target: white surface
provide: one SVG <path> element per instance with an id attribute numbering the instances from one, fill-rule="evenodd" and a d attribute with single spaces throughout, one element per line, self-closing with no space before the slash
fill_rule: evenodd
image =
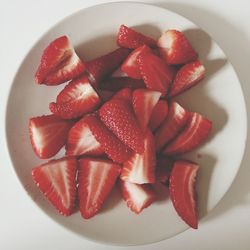
<path id="1" fill-rule="evenodd" d="M 99 245 L 87 241 L 67 231 L 52 221 L 37 208 L 26 194 L 15 176 L 7 155 L 6 149 L 1 147 L 0 190 L 1 203 L 0 224 L 0 249 L 7 249 L 98 249 L 116 249 L 118 248 Z M 249 249 L 250 241 L 250 194 L 250 184 L 249 180 L 250 170 L 248 166 L 249 156 L 246 155 L 237 178 L 232 187 L 220 204 L 201 224 L 198 231 L 189 230 L 174 238 L 149 246 L 140 247 L 135 249 Z M 1 34 L 1 45 L 0 49 L 1 61 L 1 115 L 4 115 L 4 105 L 11 80 L 20 61 L 32 44 L 53 24 L 65 16 L 83 7 L 90 5 L 90 1 L 64 1 L 41 1 L 40 3 L 33 1 L 2 1 L 0 8 L 2 12 L 0 16 Z M 180 13 L 193 21 L 209 32 L 223 49 L 237 70 L 249 107 L 250 90 L 248 86 L 249 77 L 250 37 L 249 25 L 250 19 L 248 12 L 249 8 L 248 1 L 211 1 L 180 1 L 160 3 L 160 5 Z M 1 136 L 4 137 L 4 124 L 1 122 Z M 105 2 L 103 1 L 91 1 L 91 4 Z M 235 100 L 232 95 L 232 102 Z"/>

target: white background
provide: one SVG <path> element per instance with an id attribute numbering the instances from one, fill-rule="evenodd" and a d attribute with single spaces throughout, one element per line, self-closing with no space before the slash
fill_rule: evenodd
<path id="1" fill-rule="evenodd" d="M 109 1 L 79 0 L 45 0 L 39 1 L 29 0 L 0 0 L 0 104 L 1 123 L 0 136 L 1 140 L 0 149 L 0 249 L 81 249 L 110 250 L 119 248 L 97 244 L 87 241 L 56 224 L 37 207 L 25 193 L 15 174 L 10 162 L 4 140 L 5 135 L 4 120 L 7 97 L 12 79 L 23 57 L 36 40 L 49 28 L 64 17 L 82 8 Z M 233 249 L 246 250 L 250 248 L 250 157 L 246 153 L 238 174 L 231 188 L 219 204 L 201 223 L 198 231 L 189 230 L 171 239 L 151 245 L 138 247 L 129 247 L 136 250 L 173 249 L 197 250 L 210 249 Z M 235 68 L 240 79 L 248 108 L 250 105 L 250 5 L 248 0 L 179 0 L 163 1 L 143 1 L 167 8 L 186 17 L 208 32 L 222 48 Z M 246 152 L 250 149 L 248 144 Z M 227 174 L 225 165 L 225 175 Z M 100 21 L 97 17 L 96 22 Z M 231 101 L 234 102 L 234 96 Z"/>

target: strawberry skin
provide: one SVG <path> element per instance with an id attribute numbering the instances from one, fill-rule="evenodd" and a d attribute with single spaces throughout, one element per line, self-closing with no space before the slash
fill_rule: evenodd
<path id="1" fill-rule="evenodd" d="M 64 119 L 69 119 L 76 118 L 80 117 L 85 114 L 93 111 L 97 108 L 100 103 L 100 99 L 98 95 L 94 89 L 89 82 L 88 78 L 85 76 L 81 77 L 72 81 L 61 91 L 57 97 L 57 101 L 50 103 L 49 107 L 52 113 Z"/>
<path id="2" fill-rule="evenodd" d="M 35 77 L 35 81 L 39 84 L 53 85 L 57 85 L 72 79 L 78 76 L 83 73 L 85 69 L 85 65 L 79 58 L 75 52 L 74 48 L 71 45 L 67 36 L 63 36 L 58 38 L 51 42 L 48 46 L 43 52 L 40 64 L 36 72 Z"/>
<path id="3" fill-rule="evenodd" d="M 150 183 L 154 183 L 155 181 L 155 171 L 156 159 L 154 142 L 154 138 L 150 130 L 149 129 L 146 133 L 144 141 L 144 151 L 142 154 L 134 153 L 128 161 L 127 161 L 123 164 L 123 168 L 121 174 L 121 179 L 125 181 L 129 181 L 130 182 L 139 184 Z"/>
<path id="4" fill-rule="evenodd" d="M 130 51 L 129 49 L 123 48 L 118 48 L 116 50 L 97 58 L 90 61 L 86 62 L 86 66 L 90 80 L 95 87 L 97 87 L 100 81 L 101 81 L 110 74 L 116 69 L 118 68 L 123 61 L 128 55 Z"/>
<path id="5" fill-rule="evenodd" d="M 185 153 L 191 151 L 199 146 L 203 143 L 205 142 L 211 131 L 212 127 L 212 122 L 198 114 L 199 113 L 192 113 L 189 121 L 185 128 L 170 144 L 166 146 L 163 153 L 169 155 Z"/>
<path id="6" fill-rule="evenodd" d="M 76 194 L 76 182 L 77 160 L 73 157 L 66 158 L 62 158 L 58 160 L 52 160 L 44 164 L 39 166 L 32 169 L 32 175 L 33 179 L 37 186 L 40 190 L 45 196 L 62 215 L 67 216 L 72 214 L 75 206 Z"/>
<path id="7" fill-rule="evenodd" d="M 176 211 L 181 218 L 192 228 L 197 229 L 198 227 L 198 213 L 197 209 L 196 198 L 195 183 L 197 174 L 199 167 L 197 164 L 187 161 L 181 160 L 177 160 L 174 164 L 169 180 L 169 192 L 171 200 L 174 206 Z"/>
<path id="8" fill-rule="evenodd" d="M 190 117 L 190 113 L 186 110 L 180 105 L 176 102 L 172 101 L 169 108 L 169 112 L 166 119 L 157 131 L 156 130 L 155 137 L 156 151 L 158 152 L 180 132 L 188 122 L 188 121 Z"/>
<path id="9" fill-rule="evenodd" d="M 205 68 L 198 59 L 196 61 L 185 65 L 181 67 L 181 68 L 177 73 L 171 88 L 169 95 L 171 97 L 178 95 L 182 93 L 195 85 L 201 80 L 204 78 L 205 74 Z"/>
<path id="10" fill-rule="evenodd" d="M 125 181 L 120 180 L 120 188 L 122 196 L 127 205 L 130 209 L 132 211 L 137 214 L 141 213 L 143 209 L 144 209 L 148 207 L 154 202 L 156 198 L 156 194 L 152 188 L 149 184 L 145 184 L 141 185 L 132 183 Z"/>
<path id="11" fill-rule="evenodd" d="M 137 60 L 138 56 L 142 53 L 150 52 L 151 51 L 149 47 L 145 45 L 144 45 L 140 47 L 139 47 L 131 52 L 121 66 L 121 70 L 126 73 L 129 77 L 136 79 L 142 79 L 142 78 Z"/>
<path id="12" fill-rule="evenodd" d="M 88 219 L 92 217 L 98 213 L 109 194 L 115 184 L 116 180 L 120 173 L 120 169 L 119 165 L 113 163 L 113 162 L 105 160 L 87 158 L 79 159 L 79 170 L 78 181 L 79 183 L 78 192 L 80 204 L 80 211 L 83 218 Z"/>
<path id="13" fill-rule="evenodd" d="M 133 107 L 139 123 L 143 131 L 146 131 L 148 123 L 150 119 L 153 110 L 159 99 L 160 99 L 161 93 L 157 91 L 155 91 L 144 89 L 138 89 L 133 91 L 133 95 L 132 99 Z"/>
<path id="14" fill-rule="evenodd" d="M 135 49 L 143 45 L 147 45 L 150 47 L 156 47 L 156 42 L 155 40 L 140 33 L 131 28 L 128 27 L 124 25 L 121 25 L 119 31 L 117 35 L 117 44 L 121 47 L 129 48 L 131 49 Z"/>
<path id="15" fill-rule="evenodd" d="M 85 122 L 86 118 L 84 117 L 73 126 L 70 130 L 68 136 L 66 148 L 66 155 L 81 155 L 85 154 L 92 155 L 102 155 L 105 153 L 104 152 L 100 144 L 95 138 L 90 129 L 87 123 Z"/>
<path id="16" fill-rule="evenodd" d="M 132 90 L 129 88 L 125 88 L 121 90 L 116 93 L 112 98 L 115 99 L 122 99 L 127 101 L 131 103 L 132 103 Z"/>
<path id="17" fill-rule="evenodd" d="M 198 58 L 198 54 L 196 52 L 192 47 L 190 43 L 183 33 L 179 31 L 175 30 L 167 30 L 169 31 L 165 31 L 159 39 L 157 45 L 158 45 L 161 56 L 167 63 L 168 64 L 185 64 L 195 60 Z"/>
<path id="18" fill-rule="evenodd" d="M 124 88 L 132 88 L 130 89 L 144 88 L 145 86 L 143 80 L 134 79 L 127 77 L 116 77 L 112 78 L 109 78 L 105 80 L 100 83 L 100 88 L 105 90 L 116 91 L 120 90 Z"/>
<path id="19" fill-rule="evenodd" d="M 49 158 L 55 155 L 66 143 L 69 130 L 73 126 L 74 122 L 72 121 L 66 121 L 60 118 L 53 115 L 43 115 L 45 116 L 35 117 L 31 118 L 29 122 L 29 133 L 32 146 L 34 151 L 38 157 L 44 159 Z"/>
<path id="20" fill-rule="evenodd" d="M 129 159 L 132 155 L 132 151 L 126 146 L 108 129 L 100 120 L 97 115 L 94 114 L 85 116 L 85 121 L 88 125 L 90 129 L 96 140 L 100 143 L 101 147 L 106 154 L 107 154 L 109 158 L 118 163 L 122 163 Z"/>
<path id="21" fill-rule="evenodd" d="M 155 106 L 152 112 L 149 123 L 149 128 L 153 131 L 155 131 L 163 122 L 166 118 L 168 113 L 168 105 L 167 101 L 163 100 L 159 100 L 157 104 Z"/>
<path id="22" fill-rule="evenodd" d="M 143 135 L 133 111 L 132 105 L 126 101 L 121 99 L 112 99 L 107 102 L 100 108 L 99 113 L 100 118 L 105 125 L 126 145 L 132 149 L 137 153 L 143 153 L 144 151 L 143 139 Z"/>
<path id="23" fill-rule="evenodd" d="M 162 59 L 152 53 L 142 53 L 144 54 L 140 54 L 137 58 L 137 63 L 138 61 L 140 71 L 145 84 L 148 89 L 157 91 L 161 92 L 164 97 L 168 91 L 169 87 L 173 80 L 174 76 L 175 73 L 173 68 L 172 67 L 167 65 Z"/>

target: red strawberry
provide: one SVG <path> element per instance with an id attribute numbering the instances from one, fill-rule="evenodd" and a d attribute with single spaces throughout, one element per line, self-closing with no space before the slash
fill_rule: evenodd
<path id="1" fill-rule="evenodd" d="M 126 73 L 129 77 L 136 79 L 142 79 L 142 78 L 137 60 L 138 56 L 143 53 L 151 51 L 149 47 L 145 45 L 139 47 L 129 54 L 129 55 L 126 59 L 121 66 L 121 70 Z"/>
<path id="2" fill-rule="evenodd" d="M 181 68 L 177 73 L 171 88 L 169 95 L 170 96 L 172 97 L 182 93 L 183 92 L 197 84 L 198 82 L 204 78 L 205 74 L 205 67 L 201 64 L 199 60 L 196 61 L 188 64 L 187 64 L 181 67 Z"/>
<path id="3" fill-rule="evenodd" d="M 124 88 L 132 88 L 130 89 L 144 88 L 145 86 L 143 80 L 134 79 L 127 77 L 116 77 L 114 78 L 110 78 L 100 83 L 100 88 L 105 90 L 116 91 L 117 91 Z"/>
<path id="4" fill-rule="evenodd" d="M 86 66 L 89 76 L 89 78 L 94 85 L 96 88 L 98 84 L 98 83 L 111 73 L 116 69 L 119 67 L 119 66 L 128 55 L 130 51 L 131 50 L 123 48 L 119 48 L 107 54 L 87 62 L 86 61 Z"/>
<path id="5" fill-rule="evenodd" d="M 156 197 L 155 193 L 152 188 L 149 184 L 145 184 L 141 185 L 128 182 L 120 180 L 120 187 L 122 196 L 125 201 L 127 205 L 131 210 L 137 214 L 141 213 L 143 209 L 148 207 L 155 201 Z"/>
<path id="6" fill-rule="evenodd" d="M 196 52 L 192 47 L 190 43 L 183 33 L 179 31 L 175 30 L 169 30 L 165 32 L 164 32 L 160 38 L 159 39 L 157 44 L 159 48 L 162 58 L 169 64 L 185 64 L 192 61 L 196 60 L 198 58 L 198 54 Z"/>
<path id="7" fill-rule="evenodd" d="M 168 105 L 167 101 L 163 100 L 160 100 L 155 106 L 152 112 L 149 123 L 149 126 L 152 131 L 155 131 L 163 122 L 166 118 L 168 113 Z"/>
<path id="8" fill-rule="evenodd" d="M 191 151 L 201 145 L 207 138 L 212 128 L 212 122 L 198 114 L 199 113 L 191 113 L 191 118 L 188 123 L 184 130 L 164 149 L 164 154 L 170 155 L 184 153 Z"/>
<path id="9" fill-rule="evenodd" d="M 147 45 L 151 47 L 156 47 L 156 42 L 155 40 L 140 33 L 131 28 L 128 27 L 124 25 L 121 25 L 117 36 L 117 44 L 122 47 L 134 49 L 139 47 L 143 45 Z"/>
<path id="10" fill-rule="evenodd" d="M 39 84 L 53 85 L 57 85 L 72 79 L 78 76 L 83 73 L 85 69 L 85 65 L 79 58 L 75 52 L 74 48 L 71 45 L 67 36 L 63 36 L 58 38 L 51 42 L 48 46 L 43 52 L 40 64 L 36 72 L 35 77 L 35 81 Z"/>
<path id="11" fill-rule="evenodd" d="M 168 91 L 169 87 L 174 77 L 174 69 L 169 66 L 160 58 L 152 53 L 143 53 L 145 54 L 140 54 L 137 59 L 142 77 L 144 81 L 147 88 L 153 90 L 161 92 L 165 96 Z"/>
<path id="12" fill-rule="evenodd" d="M 118 68 L 112 73 L 111 77 L 114 78 L 124 77 L 128 77 L 128 75 L 124 72 L 122 71 L 120 67 Z"/>
<path id="13" fill-rule="evenodd" d="M 196 201 L 195 182 L 199 166 L 196 164 L 188 161 L 180 160 L 174 163 L 173 169 L 170 176 L 169 183 L 169 189 L 170 197 L 177 213 L 191 228 L 198 229 L 198 214 Z"/>
<path id="14" fill-rule="evenodd" d="M 132 102 L 132 90 L 129 88 L 125 88 L 121 90 L 116 93 L 112 98 L 115 99 L 122 99 L 127 101 Z"/>
<path id="15" fill-rule="evenodd" d="M 94 89 L 89 82 L 87 76 L 82 77 L 77 79 L 70 82 L 59 94 L 57 98 L 57 102 L 50 103 L 49 107 L 52 113 L 65 119 L 70 119 L 79 117 L 83 115 L 96 109 L 100 102 L 100 98 Z"/>
<path id="16" fill-rule="evenodd" d="M 150 119 L 152 112 L 159 99 L 161 95 L 161 93 L 157 91 L 155 91 L 144 89 L 138 89 L 133 91 L 133 98 L 132 103 L 133 101 L 133 107 L 139 123 L 144 132 L 147 128 L 148 123 Z"/>
<path id="17" fill-rule="evenodd" d="M 155 173 L 156 157 L 155 152 L 154 139 L 152 134 L 150 130 L 148 130 L 145 137 L 144 142 L 144 149 L 145 147 L 144 153 L 140 154 L 136 153 L 133 154 L 132 157 L 127 160 L 123 165 L 123 167 L 121 175 L 121 179 L 125 181 L 129 181 L 130 182 L 139 184 L 150 183 L 154 183 L 155 181 Z"/>
<path id="18" fill-rule="evenodd" d="M 92 155 L 100 155 L 104 154 L 104 152 L 100 144 L 95 138 L 90 129 L 87 123 L 85 122 L 86 118 L 84 117 L 73 126 L 69 132 L 68 137 L 66 149 L 66 154 L 69 155 L 81 155 L 85 154 Z"/>
<path id="19" fill-rule="evenodd" d="M 85 121 L 88 125 L 90 129 L 96 140 L 100 143 L 101 147 L 103 150 L 114 162 L 121 163 L 125 162 L 128 158 L 130 158 L 132 153 L 130 149 L 121 142 L 105 125 L 101 122 L 97 116 L 97 115 L 92 114 L 94 115 L 89 115 L 85 116 Z"/>
<path id="20" fill-rule="evenodd" d="M 76 194 L 76 182 L 77 160 L 73 157 L 70 157 L 57 160 L 52 160 L 44 164 L 39 166 L 32 169 L 32 176 L 34 181 L 39 189 L 60 213 L 65 216 L 72 214 L 75 206 Z"/>
<path id="21" fill-rule="evenodd" d="M 74 122 L 62 120 L 62 119 L 53 115 L 43 115 L 45 116 L 35 117 L 31 118 L 29 122 L 29 131 L 31 143 L 35 153 L 38 157 L 43 159 L 45 158 L 49 158 L 55 155 L 66 143 L 69 130 L 73 126 Z"/>
<path id="22" fill-rule="evenodd" d="M 126 145 L 132 149 L 137 153 L 143 153 L 144 149 L 143 142 L 143 135 L 140 129 L 132 108 L 131 104 L 121 99 L 112 99 L 107 102 L 101 107 L 99 111 L 99 115 L 102 121 L 121 141 Z"/>
<path id="23" fill-rule="evenodd" d="M 100 210 L 107 197 L 115 184 L 116 180 L 120 173 L 120 169 L 119 165 L 113 163 L 113 162 L 105 160 L 87 158 L 79 159 L 79 174 L 78 179 L 79 185 L 78 190 L 80 205 L 80 211 L 83 218 L 88 219 L 92 217 L 97 214 Z"/>
<path id="24" fill-rule="evenodd" d="M 155 174 L 156 176 L 156 180 L 162 183 L 166 183 L 168 181 L 170 174 L 173 162 L 172 161 L 172 160 L 165 156 L 158 156 L 157 159 L 156 170 Z"/>
<path id="25" fill-rule="evenodd" d="M 155 137 L 156 150 L 159 152 L 163 147 L 165 145 L 175 137 L 184 127 L 187 123 L 189 118 L 190 118 L 190 113 L 181 106 L 176 102 L 172 101 L 170 105 L 168 114 L 166 119 L 160 127 L 156 132 Z"/>

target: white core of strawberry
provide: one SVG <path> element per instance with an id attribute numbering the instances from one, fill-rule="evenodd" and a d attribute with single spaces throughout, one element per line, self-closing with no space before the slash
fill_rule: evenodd
<path id="1" fill-rule="evenodd" d="M 158 46 L 162 48 L 169 49 L 171 49 L 174 41 L 175 40 L 173 36 L 172 36 L 170 32 L 172 31 L 166 31 L 166 33 L 165 31 L 159 39 L 158 42 Z"/>
<path id="2" fill-rule="evenodd" d="M 194 72 L 191 73 L 193 74 L 188 74 L 186 81 L 189 82 L 193 82 L 200 78 L 205 72 L 205 67 L 203 65 L 199 65 L 201 66 L 195 68 Z"/>
<path id="3" fill-rule="evenodd" d="M 42 134 L 40 129 L 35 126 L 31 126 L 31 131 L 33 143 L 35 145 L 36 149 L 39 153 L 40 154 L 44 146 L 44 138 L 43 134 Z"/>
<path id="4" fill-rule="evenodd" d="M 177 103 L 176 102 L 172 105 L 174 105 L 174 115 L 176 118 L 174 119 L 180 119 L 184 116 L 186 112 L 184 108 Z"/>

